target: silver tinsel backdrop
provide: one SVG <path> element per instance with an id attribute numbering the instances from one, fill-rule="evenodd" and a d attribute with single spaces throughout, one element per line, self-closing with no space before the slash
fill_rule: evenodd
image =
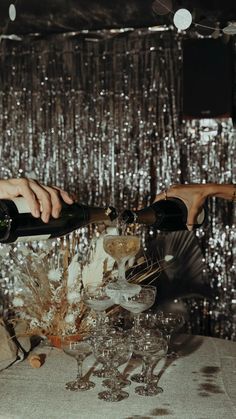
<path id="1" fill-rule="evenodd" d="M 116 33 L 112 31 L 89 32 L 85 34 L 56 35 L 43 39 L 28 37 L 20 41 L 7 39 L 1 42 L 0 117 L 1 145 L 0 150 L 0 178 L 23 176 L 34 177 L 47 184 L 55 184 L 77 194 L 80 202 L 96 205 L 112 204 L 119 209 L 128 208 L 139 208 L 149 205 L 156 193 L 172 183 L 201 182 L 236 183 L 236 175 L 234 166 L 236 141 L 231 119 L 225 120 L 200 120 L 184 121 L 180 119 L 182 102 L 182 37 L 169 31 L 136 30 L 132 31 L 121 30 Z M 236 339 L 235 315 L 236 295 L 235 265 L 233 252 L 235 229 L 232 203 L 212 199 L 208 202 L 209 218 L 208 226 L 200 229 L 196 233 L 201 243 L 209 277 L 215 296 L 212 301 L 191 299 L 188 303 L 191 322 L 191 331 Z M 5 268 L 1 280 L 3 288 L 8 284 L 8 276 Z"/>

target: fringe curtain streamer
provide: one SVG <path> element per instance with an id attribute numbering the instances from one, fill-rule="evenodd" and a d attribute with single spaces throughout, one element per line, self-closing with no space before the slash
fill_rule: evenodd
<path id="1" fill-rule="evenodd" d="M 178 41 L 168 34 L 156 35 L 149 34 L 144 36 L 131 34 L 112 39 L 86 38 L 46 41 L 38 41 L 15 44 L 8 42 L 2 55 L 0 121 L 3 138 L 1 158 L 4 162 L 1 166 L 1 176 L 13 174 L 32 175 L 45 182 L 58 185 L 78 194 L 80 201 L 92 204 L 105 204 L 110 203 L 120 208 L 128 206 L 140 207 L 150 201 L 150 189 L 154 195 L 157 190 L 177 179 L 180 172 L 176 144 L 178 133 L 178 117 L 180 104 L 178 99 L 180 63 L 181 52 L 178 46 Z"/>
<path id="2" fill-rule="evenodd" d="M 156 33 L 149 30 L 135 30 L 114 35 L 111 31 L 82 34 L 74 36 L 55 36 L 44 39 L 29 37 L 19 42 L 6 40 L 1 44 L 0 95 L 0 127 L 1 135 L 0 158 L 0 178 L 23 176 L 34 177 L 47 184 L 54 184 L 77 194 L 80 202 L 96 205 L 112 204 L 119 209 L 128 208 L 136 209 L 148 205 L 158 191 L 173 183 L 186 182 L 236 182 L 233 164 L 235 149 L 235 134 L 231 121 L 181 121 L 182 75 L 182 58 L 181 37 L 169 31 Z M 206 308 L 206 301 L 201 302 L 189 301 L 194 331 L 232 338 L 236 338 L 236 331 L 233 325 L 233 299 L 235 302 L 235 267 L 233 263 L 233 233 L 232 204 L 211 200 L 209 204 L 211 213 L 210 222 L 206 230 L 200 229 L 197 233 L 202 245 L 213 287 L 219 291 L 218 296 L 207 308 L 207 312 L 214 324 L 210 331 L 202 322 Z M 7 287 L 7 265 L 2 274 L 2 284 Z M 85 239 L 86 229 L 79 233 Z"/>

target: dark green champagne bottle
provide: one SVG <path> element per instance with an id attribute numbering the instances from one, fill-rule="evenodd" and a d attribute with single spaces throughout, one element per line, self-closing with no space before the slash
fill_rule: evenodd
<path id="1" fill-rule="evenodd" d="M 70 205 L 62 202 L 62 210 L 58 219 L 51 217 L 48 223 L 44 223 L 41 219 L 33 217 L 24 198 L 17 198 L 13 200 L 0 200 L 0 243 L 11 243 L 17 241 L 22 241 L 45 240 L 60 237 L 69 233 L 83 226 L 85 226 L 91 223 L 97 223 L 109 221 L 113 221 L 117 216 L 115 208 L 111 207 L 104 208 L 98 207 L 92 207 L 76 203 Z"/>
<path id="2" fill-rule="evenodd" d="M 182 200 L 175 198 L 170 198 L 158 201 L 149 206 L 138 211 L 125 210 L 121 215 L 122 221 L 129 224 L 132 223 L 137 223 L 141 224 L 150 225 L 161 231 L 170 231 L 187 230 L 187 225 L 188 210 L 185 204 Z M 197 223 L 193 227 L 194 229 L 200 227 L 204 223 L 205 217 L 205 209 L 202 209 L 201 213 L 198 216 Z"/>

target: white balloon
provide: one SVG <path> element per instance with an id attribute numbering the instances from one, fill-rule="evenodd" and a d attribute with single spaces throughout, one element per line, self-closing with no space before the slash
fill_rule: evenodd
<path id="1" fill-rule="evenodd" d="M 14 21 L 16 17 L 16 9 L 14 4 L 10 4 L 9 9 L 9 17 L 11 21 Z"/>
<path id="2" fill-rule="evenodd" d="M 177 10 L 175 14 L 173 19 L 174 23 L 177 28 L 177 29 L 184 30 L 191 26 L 192 20 L 192 16 L 190 12 L 186 9 L 182 9 L 184 8 Z"/>

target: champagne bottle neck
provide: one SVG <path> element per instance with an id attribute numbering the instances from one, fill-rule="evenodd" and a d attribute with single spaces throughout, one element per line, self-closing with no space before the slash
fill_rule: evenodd
<path id="1" fill-rule="evenodd" d="M 110 206 L 109 206 L 105 208 L 97 207 L 83 207 L 87 209 L 88 213 L 88 220 L 90 223 L 103 222 L 108 222 L 112 221 L 117 218 L 118 215 L 116 209 Z"/>

